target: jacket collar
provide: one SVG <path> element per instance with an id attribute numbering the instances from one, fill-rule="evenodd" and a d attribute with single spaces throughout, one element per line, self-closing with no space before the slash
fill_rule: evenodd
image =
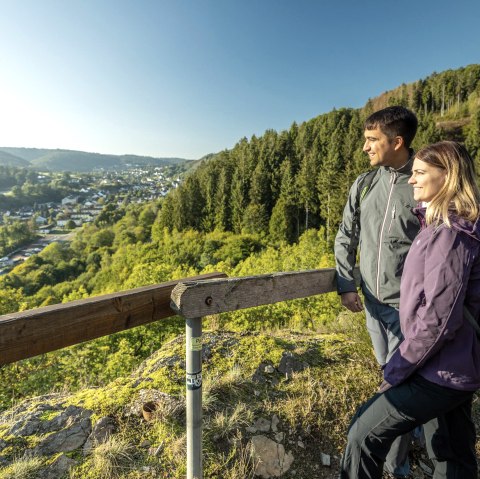
<path id="1" fill-rule="evenodd" d="M 396 170 L 397 172 L 411 174 L 412 170 L 413 163 L 414 157 L 414 153 L 413 149 L 409 148 L 409 158 L 408 160 L 403 166 Z"/>
<path id="2" fill-rule="evenodd" d="M 395 172 L 408 175 L 411 175 L 412 171 L 412 167 L 414 158 L 414 153 L 413 149 L 409 148 L 409 157 L 406 163 L 399 168 L 397 169 L 387 166 L 383 167 L 389 172 Z"/>

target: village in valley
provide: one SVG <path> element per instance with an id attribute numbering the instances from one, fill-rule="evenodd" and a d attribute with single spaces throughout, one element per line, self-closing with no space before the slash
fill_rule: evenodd
<path id="1" fill-rule="evenodd" d="M 33 176 L 35 183 L 44 184 L 61 181 L 64 190 L 69 192 L 59 200 L 39 202 L 33 196 L 29 204 L 25 204 L 25 197 L 22 198 L 22 206 L 5 207 L 0 200 L 0 225 L 16 222 L 28 223 L 35 232 L 37 237 L 34 241 L 6 253 L 0 260 L 0 274 L 4 274 L 33 255 L 38 253 L 49 244 L 55 241 L 69 241 L 83 224 L 92 222 L 101 215 L 106 206 L 110 209 L 124 206 L 130 203 L 141 203 L 153 201 L 166 195 L 169 190 L 179 185 L 182 168 L 178 166 L 127 165 L 124 169 L 117 171 L 95 171 L 89 174 L 61 172 L 63 173 L 39 172 Z M 0 197 L 9 198 L 17 186 L 8 191 L 4 191 Z"/>

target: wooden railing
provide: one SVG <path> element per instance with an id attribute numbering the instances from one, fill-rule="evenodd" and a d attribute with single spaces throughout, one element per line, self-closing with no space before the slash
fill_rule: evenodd
<path id="1" fill-rule="evenodd" d="M 0 365 L 6 364 L 125 330 L 175 315 L 170 306 L 171 292 L 178 283 L 186 280 L 179 280 L 81 300 L 0 316 Z M 188 279 L 197 280 L 226 277 L 224 273 L 212 273 Z"/>
<path id="2" fill-rule="evenodd" d="M 199 479 L 203 478 L 202 465 L 202 316 L 232 311 L 336 291 L 335 269 L 328 269 L 278 273 L 229 279 L 222 273 L 214 273 L 87 299 L 0 316 L 0 365 L 9 363 L 152 322 L 177 314 L 183 315 L 186 323 L 186 389 L 187 411 L 187 479 Z"/>

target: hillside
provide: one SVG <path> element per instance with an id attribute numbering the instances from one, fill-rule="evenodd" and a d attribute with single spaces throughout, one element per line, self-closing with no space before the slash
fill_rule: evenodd
<path id="1" fill-rule="evenodd" d="M 54 171 L 69 171 L 88 172 L 97 169 L 102 169 L 109 170 L 123 168 L 129 165 L 155 165 L 159 166 L 179 164 L 189 161 L 181 158 L 157 158 L 145 156 L 129 155 L 111 155 L 70 150 L 61 150 L 26 148 L 0 147 L 0 165 L 14 164 L 10 162 L 16 161 L 15 166 L 30 166 L 39 169 Z"/>
<path id="2" fill-rule="evenodd" d="M 370 357 L 362 353 L 363 346 L 352 337 L 353 327 L 348 332 L 315 334 L 207 332 L 204 336 L 204 392 L 205 426 L 204 431 L 205 477 L 211 479 L 244 479 L 253 477 L 255 457 L 249 458 L 250 451 L 263 444 L 265 448 L 279 447 L 280 459 L 267 459 L 261 449 L 253 453 L 267 462 L 261 477 L 276 477 L 279 471 L 284 478 L 296 477 L 325 479 L 335 477 L 343 444 L 344 430 L 359 398 L 365 398 L 374 391 L 378 374 Z M 100 388 L 87 388 L 74 395 L 57 394 L 26 401 L 0 416 L 0 463 L 9 464 L 3 472 L 12 474 L 22 463 L 39 472 L 54 474 L 61 478 L 68 467 L 75 477 L 96 479 L 106 477 L 179 479 L 185 476 L 184 430 L 185 424 L 184 373 L 185 337 L 181 335 L 163 346 L 130 374 Z M 353 318 L 344 318 L 342 324 L 347 324 Z M 25 454 L 25 460 L 13 460 Z M 28 463 L 30 457 L 39 458 Z M 0 473 L 0 478 L 11 477 Z M 154 411 L 147 415 L 141 411 Z"/>
<path id="3" fill-rule="evenodd" d="M 10 153 L 9 152 L 0 150 L 0 165 L 7 166 L 23 167 L 27 167 L 31 164 L 26 160 Z"/>

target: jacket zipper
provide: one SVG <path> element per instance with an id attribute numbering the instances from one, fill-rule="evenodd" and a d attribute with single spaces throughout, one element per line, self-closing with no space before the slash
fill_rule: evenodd
<path id="1" fill-rule="evenodd" d="M 390 185 L 390 189 L 388 197 L 387 204 L 384 217 L 381 228 L 379 244 L 377 262 L 377 279 L 376 296 L 380 301 L 380 261 L 382 248 L 383 236 L 385 225 L 388 215 L 389 208 L 392 194 L 395 182 L 397 178 L 397 172 L 391 171 Z"/>

